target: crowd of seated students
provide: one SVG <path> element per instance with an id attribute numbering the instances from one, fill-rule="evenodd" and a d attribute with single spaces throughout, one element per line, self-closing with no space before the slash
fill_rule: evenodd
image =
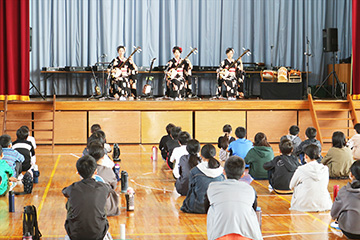
<path id="1" fill-rule="evenodd" d="M 223 127 L 224 135 L 218 138 L 219 160 L 215 159 L 216 149 L 210 144 L 205 145 L 200 149 L 200 144 L 196 139 L 188 140 L 186 144 L 178 137 L 187 132 L 182 132 L 180 128 L 170 123 L 167 128 L 168 135 L 163 137 L 161 143 L 164 160 L 173 163 L 172 168 L 177 169 L 175 188 L 180 195 L 186 196 L 180 209 L 187 213 L 207 213 L 208 239 L 217 239 L 222 237 L 235 235 L 248 239 L 262 239 L 255 213 L 256 201 L 256 192 L 248 183 L 238 180 L 245 174 L 244 167 L 248 163 L 249 173 L 252 178 L 260 180 L 269 179 L 269 190 L 279 194 L 293 194 L 289 209 L 308 212 L 331 211 L 333 218 L 339 220 L 339 226 L 346 236 L 360 238 L 360 229 L 352 226 L 360 217 L 360 183 L 360 166 L 358 161 L 354 162 L 356 150 L 360 145 L 356 134 L 352 139 L 348 148 L 345 136 L 342 132 L 333 132 L 332 146 L 323 159 L 321 155 L 322 144 L 316 138 L 317 133 L 315 128 L 309 126 L 305 132 L 307 139 L 302 142 L 299 136 L 300 128 L 295 125 L 290 127 L 289 134 L 282 137 L 279 144 L 280 156 L 275 156 L 265 134 L 259 131 L 255 136 L 253 143 L 246 138 L 246 129 L 238 126 L 235 131 L 236 140 L 231 137 L 232 128 L 228 124 Z M 350 175 L 352 182 L 342 189 L 333 206 L 328 188 L 329 178 L 346 178 Z M 171 152 L 166 150 L 167 145 L 173 146 L 172 153 L 177 152 L 176 157 L 171 157 Z M 347 196 L 351 196 L 353 203 L 343 200 Z M 343 214 L 339 209 L 349 209 L 349 214 Z M 356 125 L 355 129 L 360 137 L 360 125 Z M 179 159 L 179 161 L 171 161 L 167 159 Z M 166 138 L 173 143 L 168 144 Z M 233 211 L 241 207 L 241 211 Z M 174 133 L 172 129 L 178 129 Z M 229 204 L 234 206 L 229 208 Z M 353 206 L 358 206 L 355 210 Z"/>

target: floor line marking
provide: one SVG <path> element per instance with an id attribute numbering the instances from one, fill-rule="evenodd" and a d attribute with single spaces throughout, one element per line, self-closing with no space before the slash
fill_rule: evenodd
<path id="1" fill-rule="evenodd" d="M 76 158 L 80 158 L 81 157 L 73 153 L 70 153 L 70 155 L 76 157 Z"/>
<path id="2" fill-rule="evenodd" d="M 321 223 L 329 229 L 332 230 L 331 226 L 327 223 L 326 223 L 320 219 L 316 217 L 312 214 L 308 212 L 303 212 L 306 214 L 311 217 L 315 220 Z M 285 200 L 287 202 L 291 204 L 291 202 L 285 198 L 275 192 L 274 193 L 274 194 L 283 200 Z M 267 189 L 269 188 L 265 186 L 259 182 L 255 180 L 254 181 L 254 182 L 266 189 Z"/>
<path id="3" fill-rule="evenodd" d="M 292 233 L 284 234 L 280 234 L 266 235 L 262 237 L 265 238 L 269 238 L 278 237 L 287 236 L 304 235 L 318 235 L 322 234 L 320 235 L 332 233 L 334 232 L 300 232 L 298 233 Z"/>
<path id="4" fill-rule="evenodd" d="M 47 185 L 43 195 L 42 199 L 38 208 L 38 220 L 40 215 L 40 214 L 44 204 L 46 198 L 51 185 L 52 180 L 55 174 L 56 169 L 58 165 L 61 155 L 58 155 L 58 157 L 56 161 L 50 177 Z"/>
<path id="5" fill-rule="evenodd" d="M 136 183 L 135 180 L 131 179 L 129 180 L 134 183 L 136 185 L 141 187 L 150 189 L 154 190 L 163 191 L 163 193 L 169 192 L 170 193 L 174 192 L 172 191 L 174 190 L 168 190 L 164 188 L 164 189 L 152 187 Z"/>

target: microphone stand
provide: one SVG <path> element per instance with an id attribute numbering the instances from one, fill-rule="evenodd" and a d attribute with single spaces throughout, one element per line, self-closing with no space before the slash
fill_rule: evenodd
<path id="1" fill-rule="evenodd" d="M 111 71 L 113 70 L 114 66 L 113 62 L 111 63 L 109 64 L 111 64 L 111 68 L 108 74 L 105 85 L 104 91 L 105 91 L 102 98 L 98 99 L 101 101 L 106 100 L 115 100 L 115 98 L 110 96 L 109 93 L 110 85 L 110 81 Z M 103 70 L 103 75 L 105 71 L 105 67 Z"/>
<path id="2" fill-rule="evenodd" d="M 306 87 L 305 85 L 306 89 L 306 93 L 308 94 L 312 93 L 311 92 L 309 88 L 309 58 L 313 56 L 311 55 L 313 54 L 309 53 L 309 46 L 310 42 L 307 36 L 306 39 L 306 52 L 304 54 L 306 57 Z M 307 97 L 308 96 L 304 96 L 305 100 Z"/>

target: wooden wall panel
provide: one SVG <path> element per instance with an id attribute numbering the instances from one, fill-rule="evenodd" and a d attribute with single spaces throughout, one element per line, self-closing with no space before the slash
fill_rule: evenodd
<path id="1" fill-rule="evenodd" d="M 45 141 L 40 139 L 52 139 L 52 133 L 50 132 L 36 131 L 34 132 L 34 136 L 36 140 L 36 144 L 51 144 L 51 141 L 47 140 Z M 36 112 L 38 113 L 34 113 L 34 120 L 51 120 L 53 116 L 52 117 L 53 113 L 51 112 Z M 52 127 L 52 122 L 34 122 L 34 129 L 51 129 Z M 55 136 L 56 134 L 56 132 L 59 132 L 60 135 L 61 133 L 60 131 L 55 131 Z M 67 143 L 71 144 L 72 143 L 71 141 L 67 142 Z M 59 115 L 55 114 L 55 119 L 57 115 L 58 116 Z M 55 139 L 55 143 L 57 143 L 56 140 L 56 136 Z M 56 126 L 55 125 L 55 130 L 56 130 Z"/>
<path id="2" fill-rule="evenodd" d="M 13 142 L 14 141 L 16 140 L 16 131 L 19 128 L 24 125 L 29 126 L 27 127 L 31 128 L 31 118 L 32 117 L 30 112 L 8 112 L 7 117 L 8 120 L 25 120 L 21 122 L 8 122 L 6 126 L 7 129 L 10 130 L 15 130 L 15 131 L 7 131 L 6 134 L 10 135 Z M 2 111 L 1 116 L 1 133 L 3 133 L 3 117 L 4 113 Z"/>
<path id="3" fill-rule="evenodd" d="M 61 111 L 55 113 L 55 144 L 85 144 L 87 139 L 86 133 L 87 133 L 87 111 Z M 35 129 L 50 129 L 52 124 L 53 123 L 47 122 L 35 122 Z M 47 138 L 51 138 L 51 132 L 35 132 L 35 138 L 43 139 Z M 37 119 L 52 119 L 52 113 L 36 113 L 34 117 Z"/>
<path id="4" fill-rule="evenodd" d="M 3 119 L 4 113 L 2 112 L 0 112 L 0 130 L 1 136 L 3 133 Z"/>
<path id="5" fill-rule="evenodd" d="M 193 122 L 192 111 L 162 111 L 164 112 L 154 111 L 145 112 L 147 111 L 141 113 L 141 143 L 151 143 L 158 144 L 162 136 L 167 134 L 165 128 L 168 123 L 172 123 L 177 126 L 181 126 L 183 131 L 188 131 L 192 137 L 193 135 Z"/>
<path id="6" fill-rule="evenodd" d="M 336 129 L 325 129 L 321 130 L 322 137 L 331 137 L 334 131 L 342 131 L 347 137 L 348 135 L 348 130 L 346 129 L 342 129 L 342 127 L 347 127 L 348 125 L 348 121 L 346 120 L 338 120 L 336 121 L 329 120 L 325 121 L 319 121 L 320 129 L 322 128 L 320 127 L 329 127 L 338 128 Z M 299 111 L 299 119 L 300 137 L 302 140 L 306 139 L 305 132 L 307 127 L 313 126 L 312 119 L 309 111 Z M 348 113 L 344 112 L 337 112 L 333 111 L 335 112 L 317 112 L 317 117 L 320 118 L 346 118 L 348 117 Z M 324 139 L 324 142 L 331 142 L 331 139 Z M 352 127 L 352 123 L 350 123 L 350 127 Z"/>
<path id="7" fill-rule="evenodd" d="M 253 141 L 254 137 L 257 132 L 261 132 L 265 133 L 267 137 L 269 142 L 273 142 L 278 143 L 283 135 L 288 134 L 288 130 L 291 125 L 297 125 L 297 111 L 247 111 L 247 135 L 249 140 Z"/>
<path id="8" fill-rule="evenodd" d="M 140 143 L 140 112 L 138 111 L 89 111 L 89 127 L 88 132 L 90 136 L 90 127 L 94 124 L 99 124 L 106 135 L 108 143 Z"/>
<path id="9" fill-rule="evenodd" d="M 195 138 L 201 143 L 212 143 L 217 142 L 219 136 L 223 135 L 222 129 L 225 124 L 229 124 L 233 127 L 233 131 L 231 135 L 235 137 L 235 129 L 239 126 L 246 126 L 246 111 L 199 111 L 195 113 Z"/>

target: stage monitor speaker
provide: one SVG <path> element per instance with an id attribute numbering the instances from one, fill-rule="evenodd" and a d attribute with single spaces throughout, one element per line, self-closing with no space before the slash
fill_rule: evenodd
<path id="1" fill-rule="evenodd" d="M 323 51 L 326 52 L 337 52 L 338 50 L 338 32 L 337 28 L 326 28 L 328 29 L 323 29 Z"/>

